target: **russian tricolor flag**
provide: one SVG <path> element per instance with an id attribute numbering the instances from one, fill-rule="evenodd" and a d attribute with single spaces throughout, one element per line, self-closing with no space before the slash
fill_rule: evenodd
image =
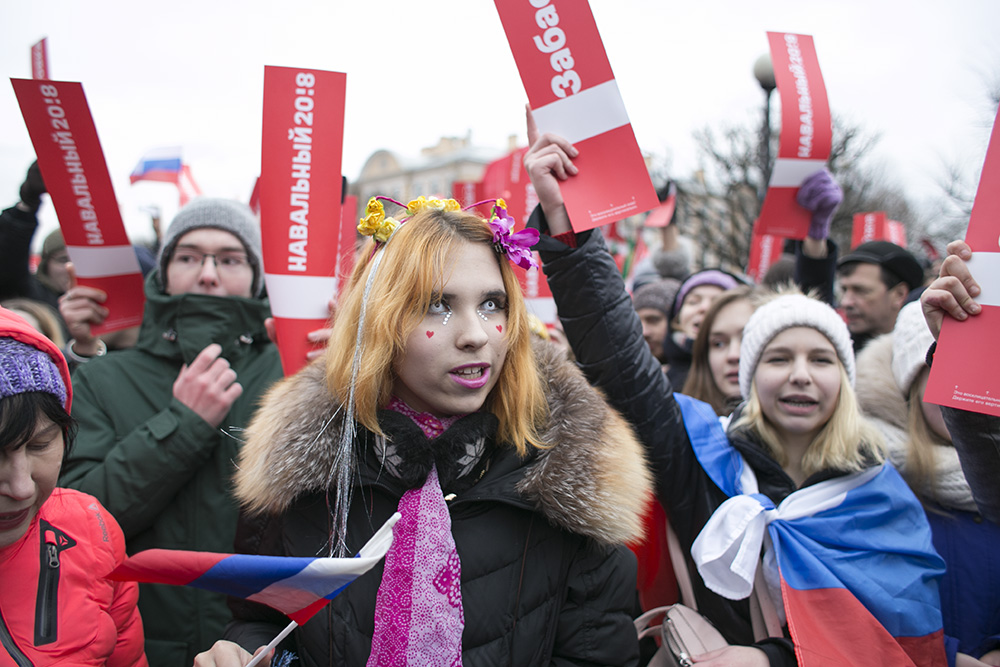
<path id="1" fill-rule="evenodd" d="M 265 604 L 285 614 L 299 625 L 303 624 L 359 576 L 365 573 L 384 557 L 392 543 L 392 528 L 400 516 L 397 512 L 375 534 L 354 558 L 308 558 L 228 554 L 159 549 L 146 550 L 131 556 L 108 577 L 115 580 L 190 586 L 246 599 Z"/>
<path id="2" fill-rule="evenodd" d="M 684 416 L 685 425 L 699 462 L 719 488 L 731 497 L 713 513 L 690 550 L 706 586 L 724 597 L 742 600 L 751 594 L 766 535 L 771 539 L 763 559 L 766 586 L 787 623 L 800 667 L 827 665 L 886 665 L 940 667 L 947 665 L 938 584 L 946 566 L 933 547 L 925 512 L 897 471 L 889 463 L 800 488 L 776 506 L 757 491 L 756 477 L 730 443 L 710 406 L 685 396 L 676 395 Z"/>
<path id="3" fill-rule="evenodd" d="M 201 189 L 194 180 L 189 166 L 183 163 L 180 147 L 169 147 L 150 150 L 142 157 L 130 176 L 130 182 L 133 184 L 139 181 L 151 181 L 172 183 L 177 186 L 180 196 L 180 205 L 184 206 L 193 197 L 202 194 Z"/>

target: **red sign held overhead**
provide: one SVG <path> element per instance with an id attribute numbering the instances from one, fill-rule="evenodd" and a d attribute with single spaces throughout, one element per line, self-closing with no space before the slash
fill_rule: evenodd
<path id="1" fill-rule="evenodd" d="M 341 168 L 346 84 L 346 75 L 342 73 L 268 66 L 265 70 L 264 89 L 261 173 L 259 186 L 265 277 L 272 313 L 275 318 L 279 349 L 285 374 L 290 375 L 305 365 L 307 352 L 315 347 L 306 337 L 308 332 L 323 327 L 329 318 L 328 303 L 335 293 L 341 222 Z"/>
<path id="2" fill-rule="evenodd" d="M 581 172 L 560 185 L 572 225 L 578 232 L 610 223 L 655 207 L 658 202 L 629 120 L 589 5 L 585 0 L 495 0 L 517 66 L 539 131 L 557 134 L 572 142 L 580 153 L 574 162 Z"/>
<path id="3" fill-rule="evenodd" d="M 1000 329 L 1000 222 L 1000 114 L 994 125 L 965 239 L 974 253 L 967 267 L 982 289 L 976 300 L 983 308 L 979 314 L 961 322 L 946 316 L 939 336 L 924 399 L 934 403 L 992 415 L 1000 416 L 1000 382 L 997 370 L 1000 366 L 1000 349 L 997 345 L 997 333 Z"/>
<path id="4" fill-rule="evenodd" d="M 768 36 L 776 83 L 781 98 L 782 116 L 779 153 L 772 170 L 768 189 L 759 220 L 758 233 L 780 235 L 788 238 L 803 239 L 807 235 L 811 213 L 796 203 L 797 190 L 805 179 L 823 169 L 830 155 L 832 138 L 832 124 L 828 100 L 812 36 L 769 32 Z"/>
<path id="5" fill-rule="evenodd" d="M 143 280 L 137 258 L 126 233 L 94 122 L 81 83 L 11 79 L 34 148 L 47 190 L 58 215 L 60 226 L 80 284 L 101 289 L 108 294 L 104 305 L 110 312 L 104 323 L 93 328 L 95 335 L 140 325 L 144 301 Z"/>
<path id="6" fill-rule="evenodd" d="M 851 247 L 854 248 L 869 241 L 882 240 L 888 241 L 905 248 L 906 244 L 906 237 L 905 228 L 901 222 L 888 219 L 886 213 L 881 211 L 854 214 Z"/>
<path id="7" fill-rule="evenodd" d="M 757 230 L 757 223 L 755 223 L 751 241 L 751 247 L 747 275 L 755 282 L 759 283 L 767 273 L 773 263 L 781 256 L 785 241 L 783 237 L 767 234 L 760 234 Z"/>

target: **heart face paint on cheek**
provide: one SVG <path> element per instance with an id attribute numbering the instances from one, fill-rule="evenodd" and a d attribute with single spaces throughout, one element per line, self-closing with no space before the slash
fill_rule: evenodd
<path id="1" fill-rule="evenodd" d="M 429 331 L 429 330 L 425 332 L 427 337 L 429 338 L 433 337 L 434 333 L 433 331 Z"/>
<path id="2" fill-rule="evenodd" d="M 497 325 L 496 328 L 498 332 L 502 332 L 502 325 Z"/>

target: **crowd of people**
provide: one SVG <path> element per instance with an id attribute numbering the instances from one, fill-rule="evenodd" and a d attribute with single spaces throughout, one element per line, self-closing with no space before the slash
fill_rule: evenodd
<path id="1" fill-rule="evenodd" d="M 97 336 L 93 330 L 109 316 L 103 291 L 77 283 L 61 234 L 45 237 L 37 270 L 28 267 L 44 186 L 37 164 L 30 166 L 17 203 L 0 214 L 0 658 L 2 664 L 245 665 L 289 624 L 286 616 L 264 605 L 188 587 L 113 581 L 106 576 L 130 554 L 152 548 L 301 557 L 354 555 L 396 511 L 401 515 L 388 556 L 270 651 L 273 665 L 645 665 L 658 646 L 638 639 L 633 620 L 652 605 L 678 600 L 677 584 L 689 584 L 693 603 L 730 645 L 691 659 L 705 666 L 831 664 L 1000 665 L 1000 420 L 923 401 L 941 321 L 978 316 L 980 287 L 967 267 L 973 249 L 955 241 L 937 276 L 928 276 L 911 252 L 881 240 L 841 253 L 829 236 L 841 189 L 827 170 L 806 179 L 797 201 L 812 214 L 809 231 L 782 269 L 791 280 L 754 283 L 738 270 L 688 266 L 671 227 L 643 282 L 628 291 L 599 230 L 573 232 L 559 184 L 577 175 L 576 148 L 562 137 L 536 132 L 529 112 L 525 165 L 540 202 L 521 232 L 499 199 L 463 209 L 455 200 L 372 198 L 358 231 L 369 237 L 334 308 L 324 352 L 292 376 L 283 377 L 267 299 L 258 219 L 243 203 L 201 196 L 179 210 L 148 259 L 142 325 L 127 335 Z M 513 266 L 535 264 L 534 249 L 552 290 L 566 347 L 532 321 Z M 682 550 L 659 564 L 678 574 L 652 596 L 643 577 L 646 542 L 663 540 L 668 526 Z M 777 615 L 762 627 L 756 609 Z"/>

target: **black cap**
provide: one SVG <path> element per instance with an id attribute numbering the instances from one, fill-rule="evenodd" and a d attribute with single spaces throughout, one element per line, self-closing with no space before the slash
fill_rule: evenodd
<path id="1" fill-rule="evenodd" d="M 849 253 L 838 260 L 837 264 L 838 268 L 842 267 L 847 264 L 860 262 L 875 264 L 886 269 L 895 275 L 912 290 L 922 285 L 924 280 L 924 272 L 914 255 L 902 247 L 887 241 L 871 241 L 860 245 Z"/>

